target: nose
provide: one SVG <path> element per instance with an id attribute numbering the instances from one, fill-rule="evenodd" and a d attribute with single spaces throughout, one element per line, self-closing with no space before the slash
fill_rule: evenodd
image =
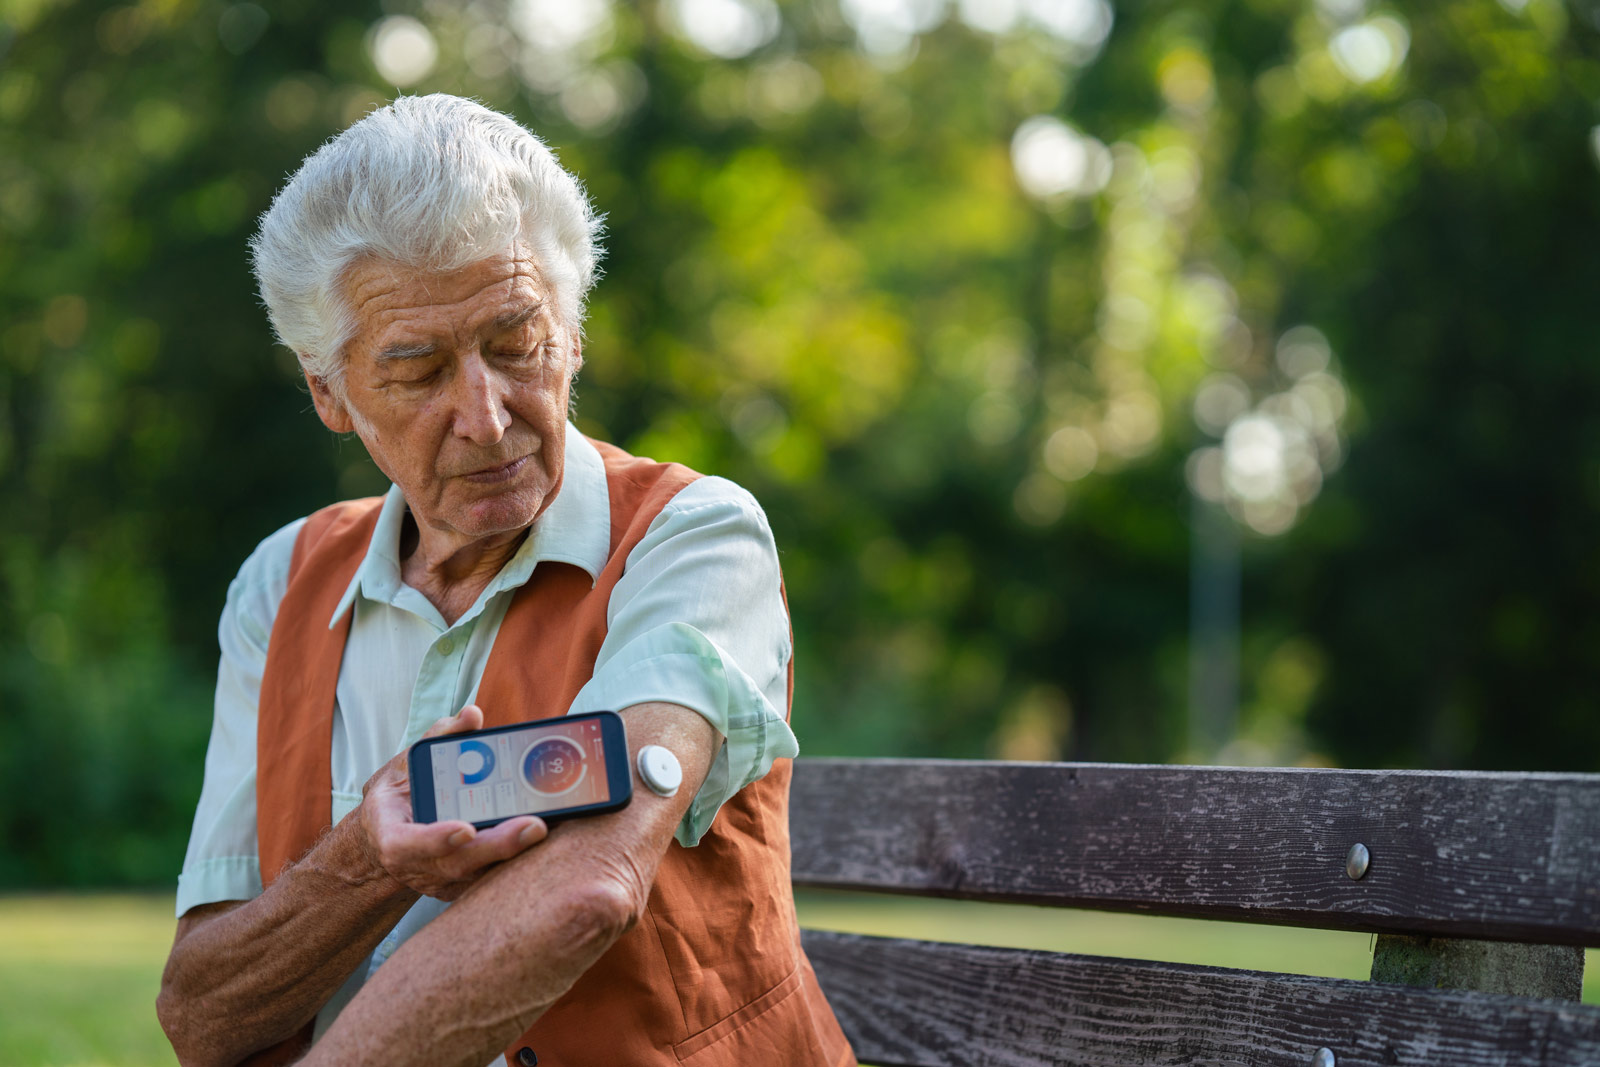
<path id="1" fill-rule="evenodd" d="M 503 383 L 477 351 L 462 357 L 454 384 L 454 434 L 481 446 L 492 446 L 500 441 L 512 420 L 504 401 Z"/>

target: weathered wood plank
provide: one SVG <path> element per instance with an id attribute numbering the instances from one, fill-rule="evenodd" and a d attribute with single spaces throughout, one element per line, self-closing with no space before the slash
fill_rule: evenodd
<path id="1" fill-rule="evenodd" d="M 1400 1067 L 1443 1064 L 1456 1067 L 1548 1067 L 1600 1062 L 1600 1008 L 1559 1002 L 1202 967 L 805 931 L 805 949 L 860 1060 L 889 1067 L 1020 1067 L 1233 1064 L 1309 1067 L 1318 1048 L 1331 1049 L 1338 1067 Z"/>
<path id="2" fill-rule="evenodd" d="M 1236 769 L 1090 764 L 1025 764 L 982 761 L 802 759 L 795 766 L 791 807 L 794 882 L 799 885 L 1045 904 L 1380 932 L 1600 946 L 1600 775 Z M 1358 841 L 1371 850 L 1370 868 L 1358 882 L 1345 873 L 1346 853 Z"/>

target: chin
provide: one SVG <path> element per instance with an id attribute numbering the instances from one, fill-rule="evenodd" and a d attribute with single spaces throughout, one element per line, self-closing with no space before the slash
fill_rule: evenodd
<path id="1" fill-rule="evenodd" d="M 497 494 L 468 503 L 459 512 L 459 519 L 453 523 L 459 531 L 470 536 L 486 536 L 520 530 L 530 525 L 541 511 L 546 495 L 539 489 L 523 488 Z"/>

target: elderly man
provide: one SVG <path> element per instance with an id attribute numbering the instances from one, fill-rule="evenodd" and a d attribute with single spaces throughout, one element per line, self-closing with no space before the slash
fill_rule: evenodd
<path id="1" fill-rule="evenodd" d="M 308 159 L 264 216 L 253 250 L 262 294 L 279 337 L 298 354 L 319 417 L 337 433 L 355 432 L 394 486 L 384 498 L 336 504 L 270 535 L 248 559 L 230 589 L 220 626 L 221 666 L 204 785 L 178 893 L 179 924 L 157 1008 L 182 1063 L 455 1064 L 637 1065 L 847 1065 L 855 1062 L 800 949 L 787 873 L 789 638 L 775 549 L 760 507 L 738 486 L 585 439 L 567 421 L 570 383 L 581 362 L 582 302 L 595 274 L 597 222 L 579 186 L 539 140 L 508 118 L 463 99 L 403 98 L 363 119 Z M 651 743 L 669 748 L 683 765 L 683 788 L 669 798 L 639 788 L 627 809 L 557 826 L 524 815 L 479 833 L 467 822 L 412 823 L 404 751 L 420 737 L 601 709 L 621 711 L 632 751 Z"/>

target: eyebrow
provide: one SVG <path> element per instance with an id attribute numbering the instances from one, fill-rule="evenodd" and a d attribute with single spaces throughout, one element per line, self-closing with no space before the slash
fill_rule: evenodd
<path id="1" fill-rule="evenodd" d="M 397 342 L 384 347 L 374 358 L 379 365 L 429 357 L 437 351 L 437 344 L 424 340 L 423 342 Z M 544 309 L 544 303 L 540 301 L 518 310 L 502 314 L 489 325 L 489 332 L 494 335 L 510 332 L 524 325 L 536 317 Z"/>
<path id="2" fill-rule="evenodd" d="M 419 342 L 417 343 L 397 343 L 389 345 L 380 351 L 375 358 L 380 365 L 389 363 L 414 359 L 426 358 L 434 353 L 437 346 L 430 342 Z"/>
<path id="3" fill-rule="evenodd" d="M 544 309 L 544 301 L 539 301 L 516 311 L 504 313 L 490 324 L 490 332 L 496 334 L 508 332 L 524 325 L 537 316 Z"/>

